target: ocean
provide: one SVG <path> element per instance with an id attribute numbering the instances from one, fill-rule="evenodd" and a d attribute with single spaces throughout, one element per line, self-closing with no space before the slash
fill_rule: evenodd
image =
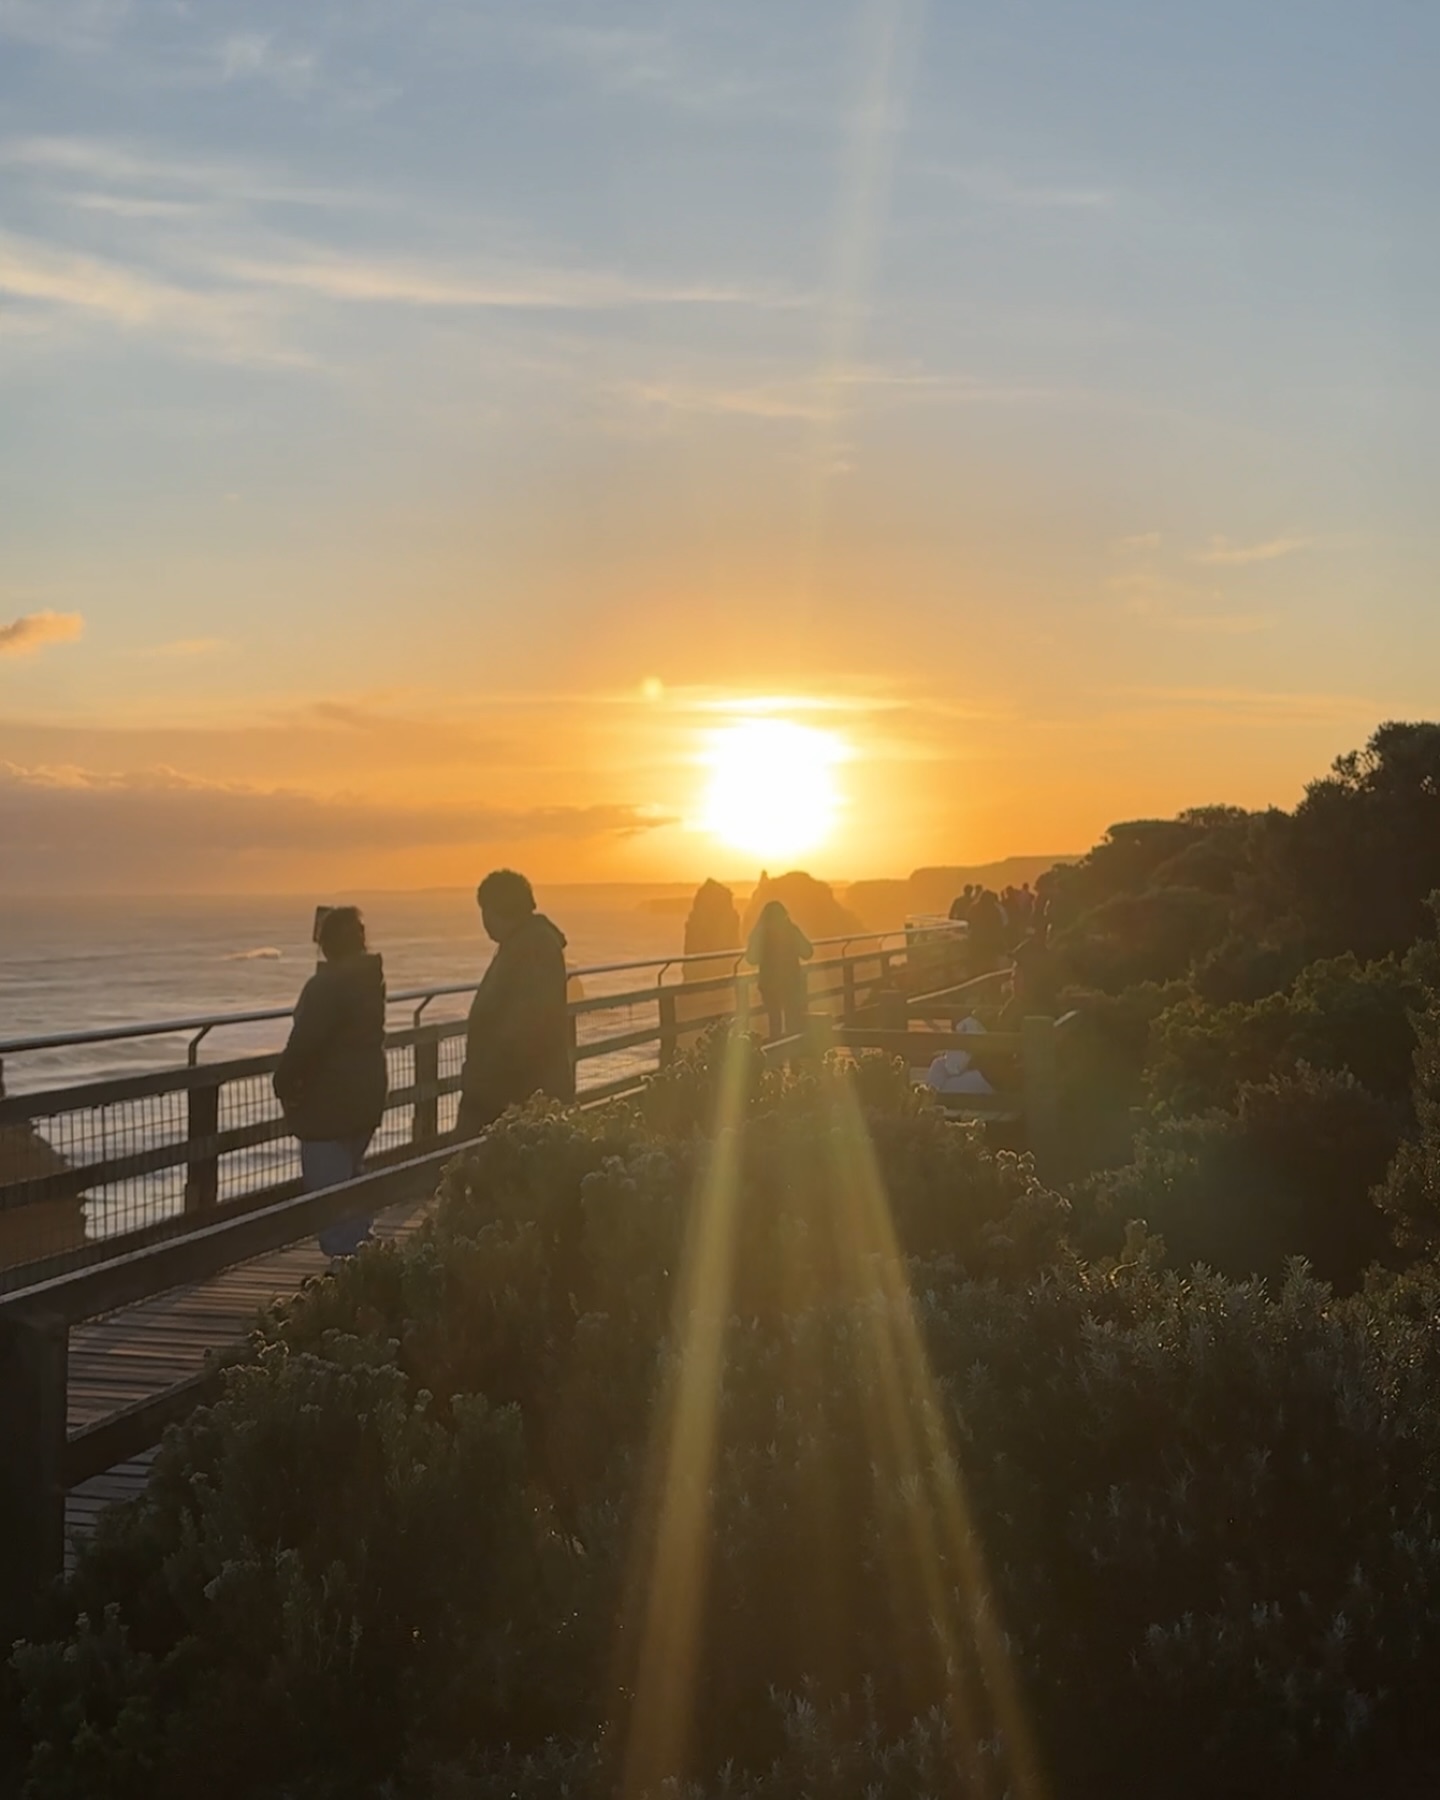
<path id="1" fill-rule="evenodd" d="M 303 897 L 245 897 L 0 899 L 0 1040 L 290 1006 L 314 966 L 313 903 Z M 484 935 L 471 889 L 348 896 L 364 909 L 371 946 L 384 956 L 389 992 L 478 980 L 493 949 Z M 678 954 L 683 940 L 683 888 L 576 887 L 539 890 L 540 905 L 566 933 L 571 968 Z M 173 1036 L 5 1055 L 6 1091 L 18 1095 L 98 1076 L 167 1067 L 185 1060 L 187 1037 Z M 267 1050 L 283 1043 L 286 1025 L 281 1021 L 226 1028 L 207 1037 L 201 1055 L 206 1060 Z M 464 997 L 432 1003 L 425 1016 L 435 1020 L 464 1012 Z M 619 991 L 626 976 L 586 981 L 586 992 Z M 405 1009 L 392 1006 L 392 1024 L 404 1023 Z"/>

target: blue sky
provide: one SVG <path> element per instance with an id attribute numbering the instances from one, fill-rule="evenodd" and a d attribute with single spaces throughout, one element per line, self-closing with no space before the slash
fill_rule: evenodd
<path id="1" fill-rule="evenodd" d="M 707 853 L 682 827 L 705 707 L 752 693 L 836 706 L 877 795 L 907 795 L 885 827 L 835 844 L 836 868 L 1082 845 L 1111 818 L 1209 800 L 1283 801 L 1385 715 L 1436 708 L 1440 653 L 1431 479 L 1437 445 L 1437 13 L 1419 4 L 844 3 L 488 6 L 385 0 L 301 7 L 146 0 L 0 0 L 0 758 L 31 822 L 60 788 L 118 796 L 162 845 L 172 815 L 149 816 L 158 779 L 222 805 L 243 787 L 249 822 L 296 802 L 416 810 L 395 841 L 428 869 L 484 849 L 495 821 L 537 861 L 612 873 L 692 872 Z M 258 880 L 298 870 L 294 832 L 250 824 Z M 665 706 L 634 699 L 646 677 L 664 682 Z"/>

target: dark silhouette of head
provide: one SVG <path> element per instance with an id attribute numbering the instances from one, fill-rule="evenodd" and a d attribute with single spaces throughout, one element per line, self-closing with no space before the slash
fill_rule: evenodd
<path id="1" fill-rule="evenodd" d="M 477 899 L 486 933 L 498 944 L 527 922 L 536 912 L 536 900 L 530 881 L 521 873 L 506 868 L 489 873 L 477 888 Z"/>
<path id="2" fill-rule="evenodd" d="M 338 961 L 353 956 L 364 954 L 367 948 L 365 928 L 362 913 L 357 906 L 347 905 L 329 909 L 321 921 L 317 935 L 318 945 L 326 961 Z"/>
<path id="3" fill-rule="evenodd" d="M 789 913 L 783 902 L 777 899 L 772 899 L 763 907 L 759 922 L 768 928 L 772 928 L 780 924 L 789 922 Z"/>

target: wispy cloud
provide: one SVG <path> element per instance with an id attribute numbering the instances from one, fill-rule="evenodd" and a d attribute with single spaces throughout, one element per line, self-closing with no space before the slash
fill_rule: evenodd
<path id="1" fill-rule="evenodd" d="M 239 259 L 221 264 L 223 274 L 258 285 L 293 290 L 340 302 L 397 304 L 428 308 L 524 310 L 596 310 L 650 305 L 791 308 L 808 304 L 803 296 L 775 288 L 679 281 L 582 269 L 531 268 L 484 271 L 317 253 L 288 261 Z"/>
<path id="2" fill-rule="evenodd" d="M 107 47 L 132 10 L 128 0 L 0 0 L 0 36 L 49 50 L 72 53 L 94 53 Z"/>
<path id="3" fill-rule="evenodd" d="M 0 295 L 37 307 L 102 321 L 116 328 L 159 331 L 184 348 L 231 360 L 300 367 L 310 360 L 301 352 L 277 341 L 262 297 L 247 292 L 186 287 L 115 262 L 0 232 Z"/>
<path id="4" fill-rule="evenodd" d="M 84 621 L 80 614 L 43 611 L 23 615 L 6 624 L 0 625 L 0 657 L 30 655 L 49 645 L 75 641 L 83 635 Z"/>
<path id="5" fill-rule="evenodd" d="M 1221 594 L 1141 565 L 1107 580 L 1108 591 L 1117 597 L 1119 608 L 1127 618 L 1143 622 L 1148 628 L 1189 634 L 1234 637 L 1254 635 L 1271 629 L 1277 621 L 1269 614 L 1224 610 Z M 1139 541 L 1138 548 L 1151 548 L 1149 539 Z"/>
<path id="6" fill-rule="evenodd" d="M 1294 536 L 1282 536 L 1252 545 L 1233 544 L 1223 537 L 1216 536 L 1208 549 L 1197 554 L 1195 560 L 1206 565 L 1240 566 L 1280 559 L 1310 547 L 1312 539 Z"/>
<path id="7" fill-rule="evenodd" d="M 709 385 L 670 380 L 634 382 L 615 389 L 621 398 L 642 407 L 669 413 L 816 423 L 832 421 L 839 410 L 833 394 L 823 390 L 817 381 L 781 382 L 751 386 Z"/>
<path id="8" fill-rule="evenodd" d="M 1179 614 L 1163 617 L 1159 622 L 1171 630 L 1191 634 L 1235 637 L 1255 635 L 1273 629 L 1277 622 L 1272 615 L 1236 613 L 1211 613 L 1207 614 Z"/>
<path id="9" fill-rule="evenodd" d="M 100 314 L 131 325 L 186 310 L 196 298 L 183 290 L 108 262 L 10 235 L 0 234 L 0 290 L 18 299 L 52 303 Z"/>
<path id="10" fill-rule="evenodd" d="M 175 204 L 184 199 L 191 204 L 228 202 L 350 209 L 375 205 L 374 196 L 366 192 L 297 182 L 266 164 L 209 160 L 139 148 L 130 143 L 79 136 L 29 135 L 0 143 L 0 166 L 25 169 L 42 176 L 75 177 L 101 189 L 126 190 L 132 203 Z"/>
<path id="11" fill-rule="evenodd" d="M 81 210 L 127 219 L 171 219 L 192 218 L 205 210 L 202 202 L 94 192 L 71 192 L 64 196 L 66 203 Z"/>
<path id="12" fill-rule="evenodd" d="M 1130 715 L 1132 722 L 1191 726 L 1200 721 L 1221 722 L 1240 718 L 1250 723 L 1280 727 L 1298 724 L 1369 720 L 1385 715 L 1386 707 L 1370 697 L 1320 692 L 1283 692 L 1227 687 L 1155 687 L 1137 687 L 1122 691 L 1128 701 L 1141 703 L 1140 712 Z"/>
<path id="13" fill-rule="evenodd" d="M 774 38 L 758 47 L 751 29 L 737 42 L 726 38 L 723 11 L 705 15 L 707 31 L 688 38 L 676 29 L 587 22 L 533 23 L 524 9 L 516 8 L 513 39 L 522 56 L 533 62 L 570 66 L 603 95 L 646 100 L 671 110 L 696 114 L 781 115 L 791 124 L 815 111 L 802 100 L 813 58 L 793 45 L 788 54 Z"/>
<path id="14" fill-rule="evenodd" d="M 281 43 L 273 33 L 251 31 L 229 35 L 215 49 L 215 62 L 220 79 L 225 82 L 257 80 L 271 84 L 288 93 L 304 93 L 312 86 L 316 76 L 317 58 L 313 51 L 289 47 Z"/>
<path id="15" fill-rule="evenodd" d="M 796 377 L 779 377 L 746 383 L 700 382 L 675 378 L 632 382 L 613 389 L 624 399 L 645 407 L 678 413 L 834 424 L 861 402 L 877 405 L 1016 403 L 1046 401 L 1057 397 L 1052 390 L 978 381 L 969 377 L 861 366 Z"/>
<path id="16" fill-rule="evenodd" d="M 219 637 L 196 637 L 176 640 L 151 647 L 145 654 L 156 658 L 181 660 L 204 657 L 221 653 L 231 648 L 230 640 Z"/>
<path id="17" fill-rule="evenodd" d="M 1118 553 L 1129 555 L 1152 551 L 1158 549 L 1162 542 L 1162 535 L 1158 530 L 1146 533 L 1125 536 L 1115 540 L 1113 547 Z"/>
<path id="18" fill-rule="evenodd" d="M 378 854 L 450 848 L 476 852 L 522 843 L 582 843 L 640 835 L 672 822 L 668 816 L 629 804 L 516 808 L 462 805 L 411 805 L 197 778 L 166 766 L 112 773 L 73 765 L 22 765 L 0 762 L 0 839 L 31 846 L 26 858 L 9 859 L 0 883 L 42 891 L 95 881 L 97 867 L 111 889 L 224 881 L 246 885 L 259 869 L 321 859 L 345 870 Z"/>

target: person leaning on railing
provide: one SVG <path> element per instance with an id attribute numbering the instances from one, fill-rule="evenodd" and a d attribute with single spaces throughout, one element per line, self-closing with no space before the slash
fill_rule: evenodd
<path id="1" fill-rule="evenodd" d="M 369 1143 L 384 1113 L 388 1087 L 385 1038 L 386 993 L 381 956 L 368 951 L 363 920 L 358 908 L 346 906 L 329 910 L 318 925 L 317 940 L 323 960 L 298 997 L 290 1035 L 272 1081 L 288 1125 L 300 1141 L 302 1173 L 307 1192 L 338 1185 L 359 1176 Z M 350 1255 L 369 1238 L 372 1220 L 364 1217 L 338 1222 L 319 1233 L 320 1249 L 333 1259 Z"/>
<path id="2" fill-rule="evenodd" d="M 512 1106 L 540 1093 L 562 1100 L 573 1100 L 576 1094 L 567 999 L 566 939 L 561 931 L 537 909 L 532 886 L 524 874 L 500 869 L 487 876 L 476 891 L 484 928 L 498 947 L 477 991 L 469 1015 L 456 1135 L 463 1140 L 475 1136 Z"/>

